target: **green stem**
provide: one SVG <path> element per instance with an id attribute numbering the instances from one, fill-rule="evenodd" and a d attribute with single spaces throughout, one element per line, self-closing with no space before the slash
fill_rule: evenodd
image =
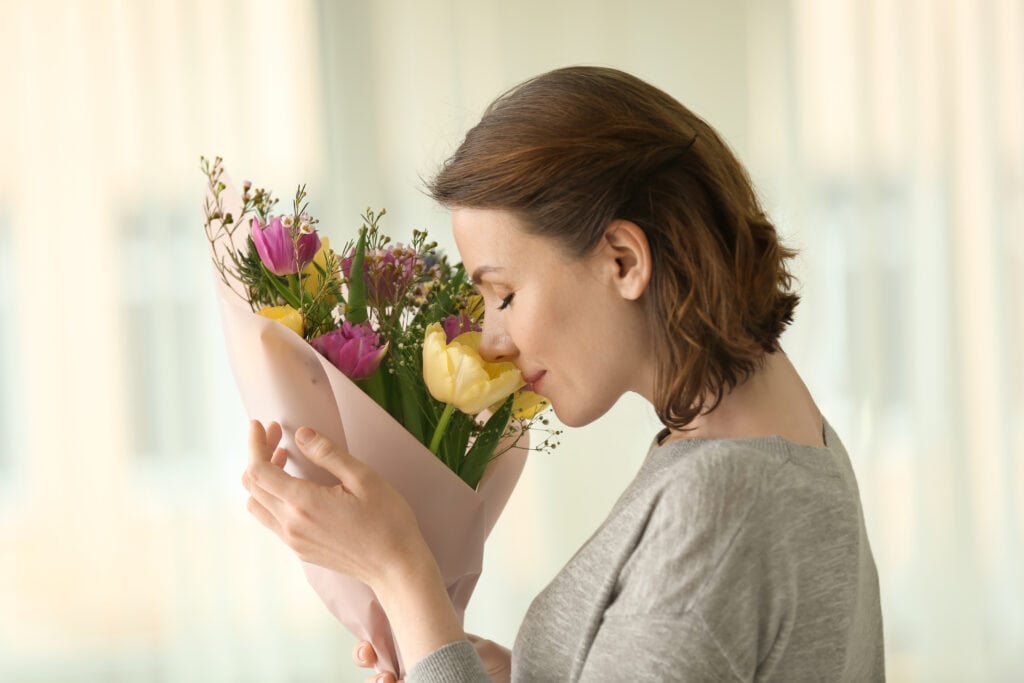
<path id="1" fill-rule="evenodd" d="M 432 437 L 429 449 L 433 454 L 437 455 L 440 443 L 455 408 L 453 404 L 446 404 L 445 408 L 442 414 Z"/>
<path id="2" fill-rule="evenodd" d="M 379 405 L 387 411 L 387 394 L 384 384 L 383 373 L 385 370 L 383 363 L 374 374 L 361 382 L 361 386 L 366 393 Z"/>
<path id="3" fill-rule="evenodd" d="M 286 287 L 280 283 L 276 276 L 268 270 L 264 264 L 260 260 L 260 267 L 266 279 L 275 291 L 284 298 L 287 303 L 297 310 L 301 310 L 301 301 L 295 297 L 295 294 Z"/>

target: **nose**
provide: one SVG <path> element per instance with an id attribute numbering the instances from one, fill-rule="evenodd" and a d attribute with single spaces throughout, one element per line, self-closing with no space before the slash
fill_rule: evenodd
<path id="1" fill-rule="evenodd" d="M 479 353 L 484 360 L 490 362 L 505 362 L 510 361 L 518 355 L 518 351 L 509 335 L 502 329 L 489 326 L 485 319 L 479 345 Z"/>

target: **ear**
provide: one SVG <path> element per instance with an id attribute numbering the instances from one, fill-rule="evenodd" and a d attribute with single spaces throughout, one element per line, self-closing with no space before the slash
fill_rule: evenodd
<path id="1" fill-rule="evenodd" d="M 631 300 L 638 300 L 649 284 L 652 271 L 652 261 L 649 243 L 643 230 L 633 222 L 621 219 L 615 219 L 609 225 L 602 239 L 602 246 L 614 284 L 624 298 Z"/>

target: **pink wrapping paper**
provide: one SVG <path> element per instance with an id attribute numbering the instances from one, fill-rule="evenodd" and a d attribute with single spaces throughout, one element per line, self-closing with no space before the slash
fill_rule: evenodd
<path id="1" fill-rule="evenodd" d="M 481 572 L 484 542 L 498 519 L 524 467 L 527 450 L 519 447 L 508 450 L 491 464 L 474 492 L 373 400 L 299 336 L 281 324 L 253 313 L 247 303 L 215 273 L 216 289 L 229 361 L 248 415 L 263 422 L 278 421 L 284 430 L 281 446 L 290 452 L 286 472 L 327 486 L 339 483 L 331 474 L 309 462 L 294 445 L 293 435 L 300 426 L 310 426 L 378 471 L 406 498 L 417 517 L 421 532 L 435 556 L 460 622 Z M 358 638 L 372 641 L 379 657 L 378 670 L 393 672 L 401 678 L 406 672 L 382 608 L 368 586 L 345 575 L 308 563 L 302 563 L 307 579 L 333 615 Z M 230 184 L 221 196 L 224 209 L 238 217 L 242 203 Z M 235 249 L 244 249 L 248 228 L 240 225 L 235 234 Z M 212 256 L 219 258 L 223 243 L 211 245 Z"/>

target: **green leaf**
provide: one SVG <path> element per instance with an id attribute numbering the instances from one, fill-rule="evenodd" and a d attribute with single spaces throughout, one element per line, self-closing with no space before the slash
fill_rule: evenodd
<path id="1" fill-rule="evenodd" d="M 366 286 L 364 268 L 367 226 L 363 225 L 354 252 L 350 269 L 348 301 L 346 318 L 353 323 L 365 322 L 368 318 L 366 307 Z"/>
<path id="2" fill-rule="evenodd" d="M 419 403 L 417 392 L 410 387 L 406 387 L 399 392 L 401 397 L 403 419 L 403 424 L 409 432 L 415 436 L 421 443 L 424 442 L 425 438 L 421 413 L 422 409 Z"/>
<path id="3" fill-rule="evenodd" d="M 383 377 L 384 371 L 384 364 L 382 363 L 370 378 L 356 382 L 377 404 L 386 409 L 387 409 L 386 401 L 387 397 L 384 385 Z"/>
<path id="4" fill-rule="evenodd" d="M 461 475 L 460 469 L 464 460 L 470 435 L 475 424 L 474 418 L 458 410 L 445 435 L 444 449 L 450 469 L 455 473 Z"/>
<path id="5" fill-rule="evenodd" d="M 465 457 L 459 472 L 460 476 L 472 489 L 476 489 L 508 423 L 512 410 L 514 395 L 510 395 L 501 407 L 488 419 L 481 432 Z"/>
<path id="6" fill-rule="evenodd" d="M 274 290 L 290 305 L 297 310 L 301 309 L 301 302 L 290 289 L 283 285 L 275 274 L 271 273 L 261 261 L 260 267 L 265 277 L 265 281 L 269 283 Z"/>
<path id="7" fill-rule="evenodd" d="M 385 394 L 387 399 L 386 408 L 389 413 L 401 424 L 405 425 L 406 421 L 403 414 L 403 404 L 401 395 L 405 389 L 402 385 L 398 383 L 396 377 L 392 371 L 394 367 L 394 360 L 389 350 L 389 356 L 381 366 L 382 382 L 385 388 Z"/>

